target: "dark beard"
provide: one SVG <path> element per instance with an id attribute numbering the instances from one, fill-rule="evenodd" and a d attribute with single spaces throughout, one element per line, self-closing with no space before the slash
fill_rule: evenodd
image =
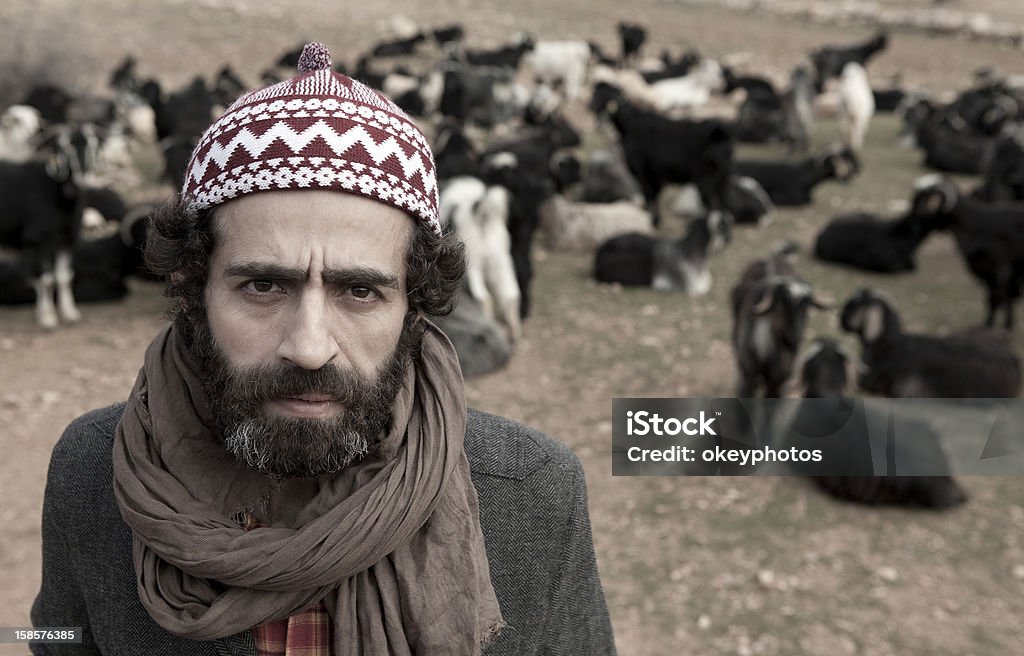
<path id="1" fill-rule="evenodd" d="M 407 368 L 419 349 L 422 333 L 408 315 L 394 352 L 378 369 L 376 379 L 371 380 L 351 369 L 342 369 L 330 364 L 313 371 L 285 363 L 274 363 L 240 370 L 232 366 L 213 338 L 206 316 L 203 311 L 187 330 L 217 429 L 228 451 L 251 468 L 275 478 L 312 478 L 338 472 L 371 452 L 390 428 L 392 405 L 402 385 Z M 345 407 L 340 416 L 321 419 L 311 419 L 271 414 L 263 410 L 267 400 L 299 395 L 304 393 L 325 394 L 336 398 Z"/>

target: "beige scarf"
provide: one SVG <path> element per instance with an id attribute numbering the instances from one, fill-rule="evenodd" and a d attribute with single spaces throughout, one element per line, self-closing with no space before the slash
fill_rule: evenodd
<path id="1" fill-rule="evenodd" d="M 134 533 L 134 556 L 140 600 L 157 623 L 172 633 L 200 641 L 229 636 L 270 620 L 286 617 L 322 600 L 334 621 L 334 654 L 477 654 L 503 624 L 490 578 L 475 493 L 463 447 L 466 412 L 462 379 L 454 349 L 441 331 L 428 324 L 419 358 L 409 370 L 394 405 L 392 428 L 375 452 L 356 465 L 327 478 L 277 482 L 250 469 L 229 454 L 213 430 L 209 405 L 190 353 L 175 328 L 167 327 L 150 346 L 116 434 L 113 452 L 114 489 L 122 516 Z M 268 505 L 287 508 L 287 526 L 277 522 L 247 532 L 234 518 L 250 509 Z"/>

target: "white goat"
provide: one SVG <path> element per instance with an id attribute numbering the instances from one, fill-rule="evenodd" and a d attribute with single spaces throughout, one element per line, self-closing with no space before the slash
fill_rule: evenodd
<path id="1" fill-rule="evenodd" d="M 838 90 L 839 94 L 839 114 L 845 143 L 855 151 L 860 151 L 863 145 L 864 138 L 875 109 L 874 97 L 864 67 L 856 62 L 849 62 L 843 69 Z"/>
<path id="2" fill-rule="evenodd" d="M 589 44 L 583 41 L 541 41 L 536 43 L 532 51 L 524 56 L 524 66 L 530 74 L 530 80 L 554 87 L 560 83 L 563 87 L 566 100 L 573 101 L 579 98 L 586 80 L 591 58 L 591 50 Z"/>
<path id="3" fill-rule="evenodd" d="M 556 194 L 540 208 L 540 227 L 545 237 L 547 246 L 550 250 L 583 252 L 592 251 L 612 237 L 632 232 L 653 233 L 651 216 L 646 210 L 629 201 L 621 201 L 610 203 L 589 203 L 571 202 Z"/>
<path id="4" fill-rule="evenodd" d="M 509 193 L 504 187 L 487 185 L 473 177 L 464 176 L 455 178 L 448 182 L 441 191 L 439 211 L 443 225 L 451 224 L 465 242 L 467 266 L 466 280 L 471 296 L 478 302 L 485 317 L 499 322 L 504 325 L 512 342 L 517 341 L 521 335 L 520 306 L 521 296 L 511 255 L 508 227 Z"/>

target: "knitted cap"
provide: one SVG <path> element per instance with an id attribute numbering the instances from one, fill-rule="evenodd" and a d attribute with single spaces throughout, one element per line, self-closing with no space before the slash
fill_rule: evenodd
<path id="1" fill-rule="evenodd" d="M 351 192 L 394 206 L 423 221 L 427 227 L 439 234 L 438 195 L 433 158 L 426 138 L 409 117 L 388 98 L 358 81 L 332 71 L 330 53 L 322 43 L 306 44 L 299 61 L 299 76 L 240 97 L 203 134 L 188 163 L 181 195 L 188 211 L 197 212 L 241 196 L 262 191 L 319 188 Z"/>

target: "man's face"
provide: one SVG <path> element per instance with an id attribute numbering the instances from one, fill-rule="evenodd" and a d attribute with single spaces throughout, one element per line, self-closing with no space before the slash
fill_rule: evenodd
<path id="1" fill-rule="evenodd" d="M 216 246 L 211 257 L 205 300 L 212 351 L 211 362 L 202 363 L 209 392 L 230 450 L 256 468 L 278 476 L 314 475 L 336 471 L 358 456 L 387 426 L 388 412 L 405 370 L 410 345 L 402 330 L 408 307 L 405 284 L 407 250 L 414 224 L 405 212 L 360 196 L 324 190 L 262 192 L 230 201 L 217 211 L 215 222 Z"/>

